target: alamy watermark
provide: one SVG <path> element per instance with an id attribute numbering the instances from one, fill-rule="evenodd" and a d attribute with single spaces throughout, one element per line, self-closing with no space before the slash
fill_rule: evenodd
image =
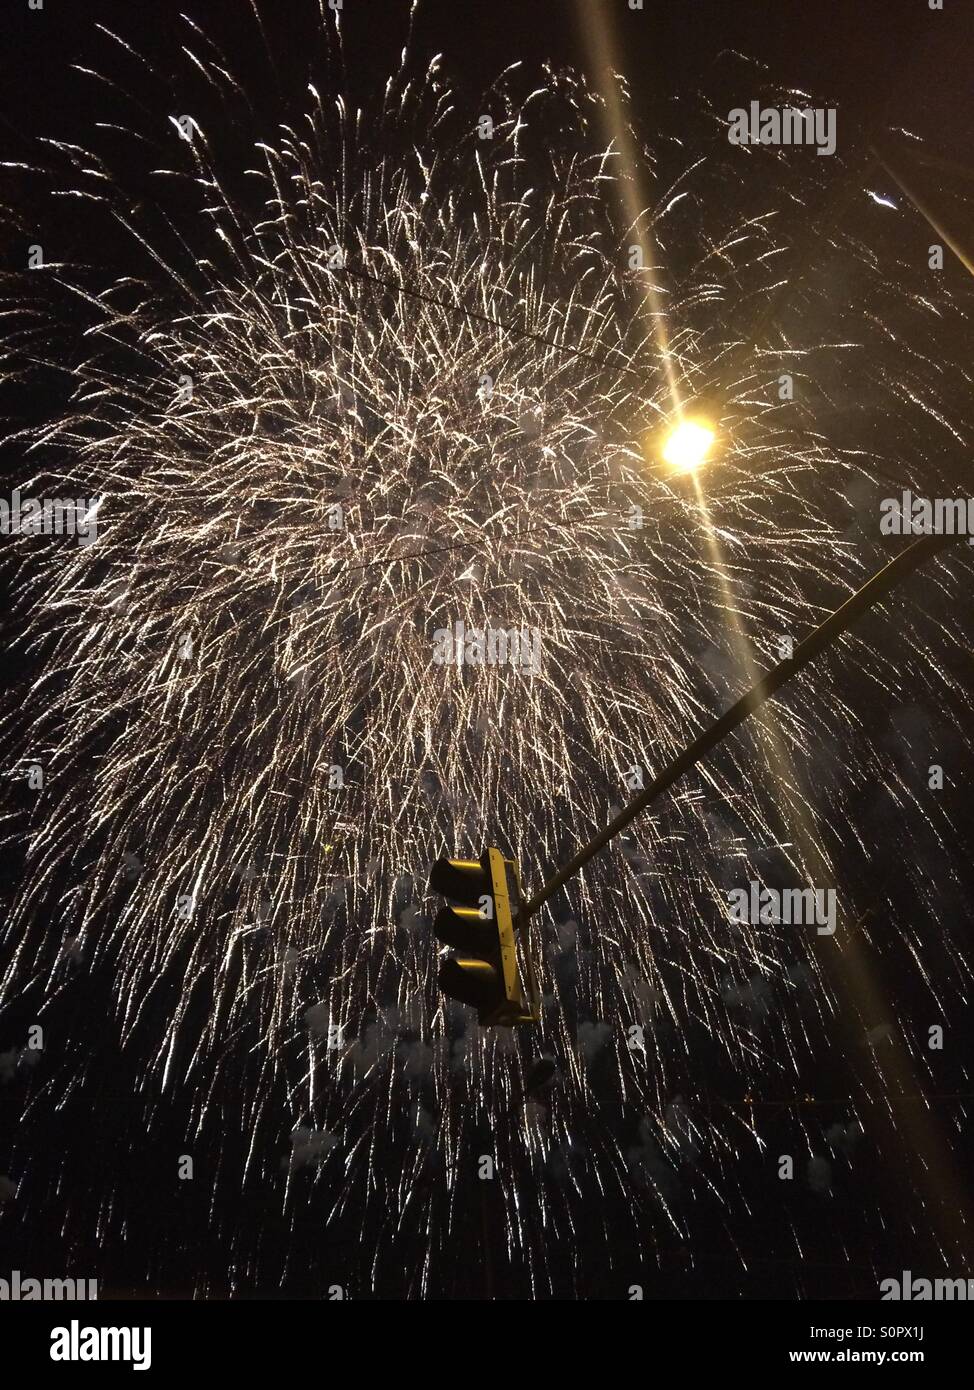
<path id="1" fill-rule="evenodd" d="M 836 110 L 832 108 L 761 108 L 759 101 L 750 101 L 749 108 L 735 108 L 728 113 L 728 140 L 737 145 L 755 144 L 774 145 L 816 145 L 818 155 L 832 155 L 836 147 Z"/>
<path id="2" fill-rule="evenodd" d="M 86 547 L 96 542 L 98 529 L 97 516 L 102 498 L 84 500 L 54 498 L 38 499 L 22 496 L 20 489 L 14 489 L 9 500 L 0 497 L 0 533 L 7 535 L 14 534 L 77 535 L 79 545 Z"/>
<path id="3" fill-rule="evenodd" d="M 541 636 L 538 630 L 524 627 L 507 629 L 487 627 L 483 629 L 465 626 L 463 621 L 457 620 L 452 627 L 435 630 L 433 636 L 433 662 L 437 665 L 510 665 L 534 675 L 540 671 L 541 651 Z"/>
<path id="4" fill-rule="evenodd" d="M 0 1301 L 96 1301 L 98 1296 L 96 1279 L 85 1279 L 65 1278 L 59 1279 L 24 1277 L 19 1270 L 13 1270 L 8 1278 L 0 1278 Z"/>
<path id="5" fill-rule="evenodd" d="M 52 1329 L 50 1355 L 52 1361 L 86 1362 L 131 1361 L 136 1372 L 151 1368 L 151 1328 L 90 1326 L 81 1326 L 77 1320 L 72 1320 L 68 1326 L 60 1326 Z"/>
<path id="6" fill-rule="evenodd" d="M 893 1277 L 882 1280 L 880 1284 L 881 1301 L 974 1301 L 974 1279 L 924 1278 L 914 1278 L 911 1271 L 902 1271 L 899 1278 Z"/>
<path id="7" fill-rule="evenodd" d="M 727 890 L 729 919 L 734 922 L 755 925 L 815 925 L 818 935 L 834 935 L 836 928 L 836 890 L 812 888 L 778 890 L 762 886 L 758 881 L 750 881 L 748 886 Z"/>
<path id="8" fill-rule="evenodd" d="M 947 499 L 918 497 L 908 490 L 904 490 L 899 498 L 885 498 L 880 503 L 880 534 L 885 535 L 917 535 L 946 534 L 967 535 L 970 543 L 974 544 L 974 498 Z"/>

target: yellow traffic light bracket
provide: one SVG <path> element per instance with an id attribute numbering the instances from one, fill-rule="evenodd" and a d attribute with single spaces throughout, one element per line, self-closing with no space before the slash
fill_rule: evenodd
<path id="1" fill-rule="evenodd" d="M 540 1007 L 534 965 L 527 933 L 527 921 L 522 915 L 522 896 L 519 869 L 516 861 L 505 859 L 499 850 L 491 847 L 486 854 L 491 881 L 505 1000 L 497 1009 L 481 1017 L 480 1022 L 486 1025 L 497 1024 L 510 1026 L 540 1021 Z M 525 963 L 524 982 L 519 967 L 515 934 L 520 929 L 521 939 Z"/>

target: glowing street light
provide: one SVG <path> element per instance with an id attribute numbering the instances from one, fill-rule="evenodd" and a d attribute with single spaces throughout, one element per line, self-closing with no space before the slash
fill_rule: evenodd
<path id="1" fill-rule="evenodd" d="M 662 458 L 669 465 L 681 472 L 692 472 L 704 462 L 716 437 L 715 431 L 705 420 L 684 418 L 670 431 L 663 445 Z"/>

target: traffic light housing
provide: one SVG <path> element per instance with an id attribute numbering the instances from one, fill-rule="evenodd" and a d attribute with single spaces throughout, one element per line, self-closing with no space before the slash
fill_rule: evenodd
<path id="1" fill-rule="evenodd" d="M 429 887 L 454 903 L 440 910 L 434 922 L 434 936 L 456 952 L 442 963 L 437 981 L 445 994 L 476 1009 L 481 1026 L 508 1026 L 539 1021 L 540 1015 L 534 969 L 521 915 L 522 897 L 517 862 L 505 859 L 498 849 L 489 847 L 479 861 L 438 859 L 431 869 Z M 518 939 L 524 956 L 523 978 L 518 956 Z"/>

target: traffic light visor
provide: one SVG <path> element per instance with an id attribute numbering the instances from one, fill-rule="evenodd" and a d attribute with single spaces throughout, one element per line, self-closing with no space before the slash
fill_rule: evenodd
<path id="1" fill-rule="evenodd" d="M 490 874 L 479 861 L 465 861 L 440 858 L 432 866 L 429 883 L 430 891 L 440 894 L 451 900 L 469 907 L 478 907 L 482 898 L 492 894 L 492 883 Z"/>

